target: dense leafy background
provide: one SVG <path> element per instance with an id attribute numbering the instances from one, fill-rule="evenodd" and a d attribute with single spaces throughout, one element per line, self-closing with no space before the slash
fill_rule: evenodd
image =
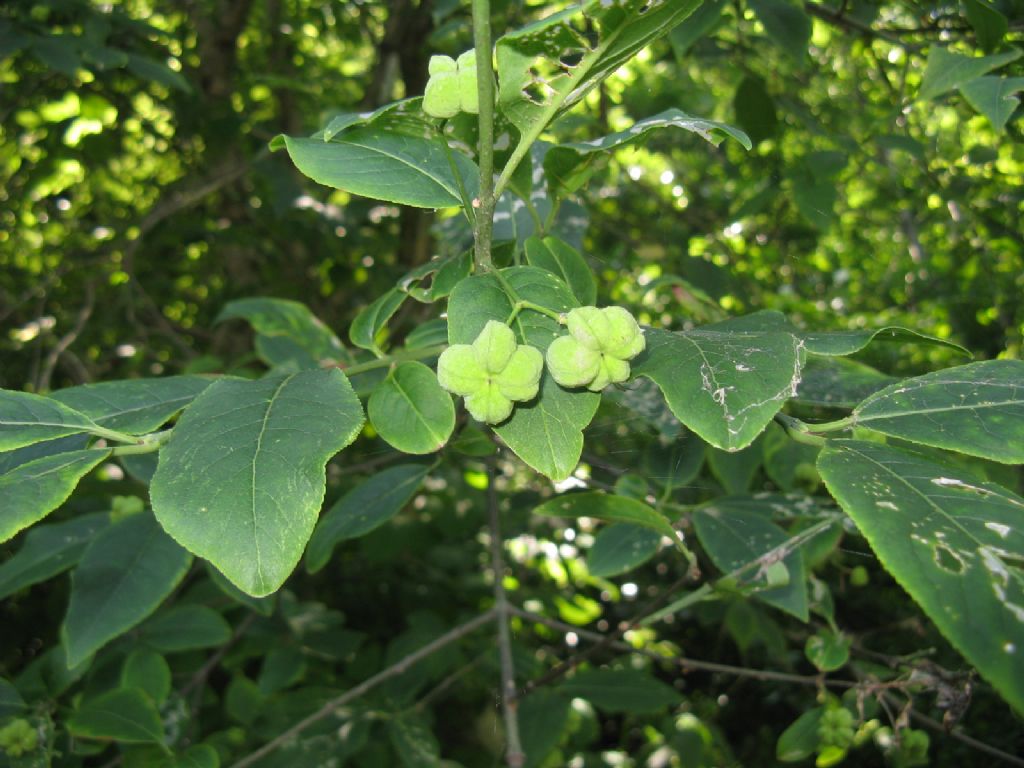
<path id="1" fill-rule="evenodd" d="M 926 605 L 930 589 L 899 571 L 907 553 L 877 545 L 907 535 L 834 522 L 811 447 L 792 442 L 776 425 L 754 440 L 771 413 L 740 436 L 731 455 L 705 445 L 661 407 L 655 384 L 681 404 L 691 397 L 668 363 L 651 354 L 637 369 L 650 379 L 605 399 L 584 437 L 592 485 L 679 512 L 714 499 L 684 526 L 705 575 L 728 573 L 804 527 L 825 521 L 825 532 L 765 574 L 753 600 L 732 582 L 674 618 L 628 636 L 652 652 L 736 666 L 737 670 L 688 669 L 603 647 L 575 676 L 543 678 L 554 665 L 648 604 L 681 598 L 689 562 L 646 528 L 530 514 L 552 488 L 459 417 L 456 437 L 438 461 L 405 457 L 371 432 L 326 467 L 325 511 L 303 564 L 276 596 L 249 598 L 201 560 L 192 561 L 143 515 L 154 466 L 145 456 L 115 464 L 62 431 L 74 473 L 102 464 L 47 524 L 4 544 L 0 564 L 0 718 L 25 713 L 47 738 L 56 766 L 230 765 L 329 700 L 490 605 L 491 588 L 482 575 L 488 470 L 496 464 L 511 564 L 505 580 L 514 603 L 566 627 L 516 619 L 514 635 L 526 753 L 562 766 L 577 754 L 585 765 L 765 765 L 814 752 L 789 725 L 821 717 L 814 680 L 756 680 L 743 669 L 809 676 L 817 664 L 846 681 L 878 676 L 906 682 L 867 713 L 891 727 L 912 694 L 916 712 L 939 718 L 965 689 L 968 645 L 981 642 L 975 664 L 1004 636 L 946 639 L 903 589 Z M 447 340 L 428 299 L 444 297 L 465 271 L 466 226 L 454 215 L 378 202 L 314 184 L 266 146 L 279 133 L 305 137 L 335 117 L 422 92 L 431 53 L 457 54 L 470 46 L 469 12 L 454 0 L 124 2 L 108 7 L 79 0 L 13 0 L 0 9 L 0 388 L 43 393 L 85 383 L 176 374 L 230 373 L 243 379 L 325 358 L 348 363 L 380 345 L 430 346 Z M 831 330 L 903 326 L 965 346 L 981 360 L 1024 356 L 1024 153 L 1016 92 L 1021 90 L 1024 5 L 1020 1 L 795 3 L 773 0 L 731 4 L 710 0 L 685 24 L 617 69 L 555 125 L 559 142 L 589 141 L 670 109 L 743 128 L 754 142 L 751 152 L 729 139 L 715 149 L 688 130 L 661 128 L 603 158 L 559 149 L 540 162 L 576 195 L 558 209 L 558 233 L 579 245 L 598 277 L 598 302 L 631 305 L 643 322 L 713 344 L 715 332 L 691 328 L 764 308 L 782 310 L 798 327 Z M 501 748 L 493 634 L 483 629 L 325 719 L 258 765 L 403 765 L 495 765 Z M 827 419 L 897 380 L 966 361 L 952 345 L 891 342 L 854 338 L 855 358 L 816 357 L 805 369 L 793 412 Z M 960 728 L 1010 754 L 1024 753 L 1020 720 L 984 679 L 972 679 L 973 699 Z M 788 398 L 798 332 L 764 317 L 752 328 L 776 366 L 768 395 Z M 820 464 L 830 490 L 843 501 L 865 456 L 901 461 L 865 442 L 829 447 Z M 949 466 L 1020 495 L 1020 468 L 949 455 L 935 442 L 915 466 Z M 1 497 L 15 512 L 33 445 L 2 455 Z M 989 760 L 959 741 L 933 731 L 930 765 L 963 766 Z M 128 558 L 113 575 L 164 599 L 160 608 L 106 599 L 116 589 L 104 545 Z M 206 379 L 182 378 L 165 395 L 145 394 L 162 419 L 205 390 Z M 551 6 L 496 1 L 495 27 L 519 27 Z M 525 241 L 531 225 L 510 211 L 498 237 Z M 847 765 L 879 765 L 880 751 L 871 743 L 847 756 Z M 999 494 L 983 498 L 1011 523 L 1021 509 Z M 957 516 L 973 492 L 953 489 L 943 514 Z M 94 394 L 79 390 L 62 401 L 88 416 Z M 351 379 L 361 397 L 377 384 L 376 371 Z M 248 301 L 253 295 L 299 300 L 311 308 Z M 921 504 L 912 490 L 894 487 L 893 504 Z M 322 463 L 301 473 L 316 498 Z M 550 258 L 535 240 L 524 245 L 528 262 Z M 422 284 L 432 254 L 450 259 Z M 1005 440 L 1006 461 L 1019 461 L 1019 440 Z M 999 689 L 1020 703 L 1020 677 Z M 364 516 L 337 524 L 355 503 Z M 885 421 L 886 395 L 870 406 Z M 1001 623 L 993 600 L 978 606 Z"/>

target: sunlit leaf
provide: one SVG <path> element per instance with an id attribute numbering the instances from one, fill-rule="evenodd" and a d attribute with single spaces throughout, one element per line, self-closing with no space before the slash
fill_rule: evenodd
<path id="1" fill-rule="evenodd" d="M 402 452 L 412 454 L 424 454 L 436 452 L 446 444 L 455 426 L 455 410 L 451 395 L 441 387 L 434 372 L 424 364 L 407 360 L 391 370 L 385 380 L 374 389 L 367 403 L 368 418 L 382 439 Z"/>

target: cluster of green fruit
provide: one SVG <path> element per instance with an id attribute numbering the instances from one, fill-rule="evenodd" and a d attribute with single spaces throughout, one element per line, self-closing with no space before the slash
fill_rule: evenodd
<path id="1" fill-rule="evenodd" d="M 13 758 L 17 758 L 34 751 L 38 745 L 38 732 L 26 719 L 15 719 L 0 729 L 0 749 Z"/>
<path id="2" fill-rule="evenodd" d="M 490 320 L 471 344 L 455 344 L 446 349 L 439 358 L 437 372 L 441 387 L 464 398 L 467 409 L 476 420 L 490 424 L 499 423 L 509 417 L 516 402 L 529 401 L 537 395 L 545 361 L 552 378 L 566 389 L 583 387 L 597 393 L 610 384 L 625 382 L 630 374 L 629 362 L 646 347 L 641 329 L 632 314 L 618 306 L 600 308 L 589 306 L 571 310 L 563 318 L 569 334 L 558 338 L 549 345 L 545 356 L 534 346 L 517 344 L 514 331 L 506 324 Z"/>
<path id="3" fill-rule="evenodd" d="M 845 750 L 853 744 L 856 733 L 854 715 L 844 707 L 828 708 L 823 712 L 818 727 L 819 744 L 824 747 L 835 747 Z"/>
<path id="4" fill-rule="evenodd" d="M 453 117 L 460 112 L 475 114 L 479 113 L 476 58 L 475 51 L 471 50 L 459 56 L 457 60 L 443 55 L 431 56 L 428 66 L 429 79 L 424 94 L 422 108 L 429 116 L 446 119 Z"/>

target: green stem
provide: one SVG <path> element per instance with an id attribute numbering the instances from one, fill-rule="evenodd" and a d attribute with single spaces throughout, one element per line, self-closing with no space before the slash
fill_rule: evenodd
<path id="1" fill-rule="evenodd" d="M 818 447 L 822 446 L 826 443 L 825 439 L 810 432 L 807 424 L 795 418 L 780 412 L 775 415 L 775 420 L 782 425 L 789 437 L 798 442 Z"/>
<path id="2" fill-rule="evenodd" d="M 490 0 L 472 0 L 473 34 L 477 65 L 477 82 L 479 106 L 478 124 L 479 128 L 479 140 L 478 155 L 480 176 L 479 195 L 474 235 L 475 241 L 474 255 L 476 268 L 482 272 L 493 271 L 491 251 L 494 211 L 497 198 L 494 187 L 493 150 L 494 128 L 494 84 L 493 57 L 490 22 Z"/>
<path id="3" fill-rule="evenodd" d="M 173 432 L 173 428 L 149 434 L 136 438 L 137 444 L 131 445 L 119 446 L 112 449 L 111 456 L 117 456 L 134 455 L 155 452 L 170 438 Z"/>
<path id="4" fill-rule="evenodd" d="M 532 310 L 549 317 L 560 324 L 565 324 L 565 319 L 561 314 L 555 311 L 532 302 L 523 300 L 515 301 L 512 312 L 505 324 L 510 326 L 522 309 L 527 309 Z"/>
<path id="5" fill-rule="evenodd" d="M 472 228 L 476 226 L 476 213 L 464 184 L 462 176 L 457 166 L 451 149 L 442 129 L 440 136 L 440 140 L 444 147 L 450 168 L 457 185 L 463 205 L 463 211 Z"/>
<path id="6" fill-rule="evenodd" d="M 702 586 L 638 622 L 640 626 L 648 626 L 666 617 L 711 597 L 719 583 L 737 580 L 751 570 L 759 567 L 772 558 L 786 556 L 838 522 L 840 516 L 830 516 L 797 533 L 783 543 L 753 560 L 742 565 L 713 582 L 705 582 Z"/>
<path id="7" fill-rule="evenodd" d="M 353 375 L 380 368 L 389 366 L 394 363 L 406 361 L 419 360 L 437 356 L 448 347 L 444 344 L 410 350 L 401 350 L 377 359 L 363 363 L 358 363 L 341 369 L 348 377 Z"/>
<path id="8" fill-rule="evenodd" d="M 122 443 L 133 444 L 137 444 L 142 438 L 138 436 L 134 436 L 121 432 L 104 428 L 97 425 L 89 428 L 88 432 L 98 437 Z"/>
<path id="9" fill-rule="evenodd" d="M 851 428 L 856 424 L 856 417 L 852 415 L 832 422 L 817 424 L 812 424 L 806 425 L 810 431 L 817 433 L 839 431 L 845 430 Z"/>

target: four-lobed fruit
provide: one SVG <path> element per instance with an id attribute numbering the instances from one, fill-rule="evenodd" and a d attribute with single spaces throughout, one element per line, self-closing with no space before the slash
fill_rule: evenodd
<path id="1" fill-rule="evenodd" d="M 543 365 L 543 357 L 539 350 L 531 346 L 517 344 L 514 332 L 505 324 L 490 320 L 471 345 L 458 344 L 448 347 L 439 358 L 437 371 L 439 384 L 447 390 L 464 397 L 467 409 L 477 421 L 493 424 L 503 421 L 511 414 L 514 402 L 528 401 L 537 395 Z"/>
<path id="2" fill-rule="evenodd" d="M 608 384 L 625 382 L 630 376 L 629 360 L 637 356 L 645 347 L 644 336 L 633 315 L 623 308 L 616 306 L 600 308 L 589 306 L 571 310 L 565 317 L 569 335 L 560 337 L 549 346 L 546 357 L 548 368 L 556 382 L 565 387 L 583 387 L 596 392 L 603 390 Z"/>
<path id="3" fill-rule="evenodd" d="M 38 745 L 38 733 L 26 719 L 15 719 L 0 729 L 0 749 L 7 753 L 11 758 L 17 758 L 35 750 Z"/>
<path id="4" fill-rule="evenodd" d="M 428 65 L 429 78 L 424 94 L 422 106 L 424 111 L 430 116 L 440 118 L 450 118 L 456 116 L 460 111 L 475 114 L 479 113 L 479 107 L 475 51 L 471 50 L 461 54 L 456 61 L 449 56 L 439 55 L 432 56 Z"/>
<path id="5" fill-rule="evenodd" d="M 844 750 L 852 745 L 855 737 L 855 719 L 853 714 L 843 707 L 829 708 L 823 713 L 818 728 L 819 741 L 822 746 L 833 746 Z"/>

